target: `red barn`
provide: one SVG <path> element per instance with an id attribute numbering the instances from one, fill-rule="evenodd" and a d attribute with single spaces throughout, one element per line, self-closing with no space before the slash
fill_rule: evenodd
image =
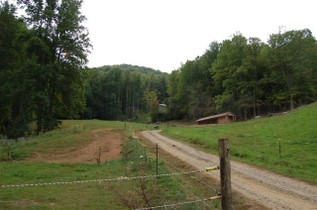
<path id="1" fill-rule="evenodd" d="M 202 118 L 201 118 L 197 120 L 196 121 L 198 125 L 211 124 L 228 124 L 233 122 L 236 120 L 236 116 L 233 113 L 229 112 L 225 112 L 227 113 L 223 113 L 216 115 L 210 116 Z"/>

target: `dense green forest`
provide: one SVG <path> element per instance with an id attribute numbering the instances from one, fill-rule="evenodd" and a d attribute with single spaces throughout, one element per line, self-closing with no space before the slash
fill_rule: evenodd
<path id="1" fill-rule="evenodd" d="M 230 110 L 243 120 L 272 112 L 286 111 L 317 100 L 317 42 L 309 29 L 282 31 L 271 35 L 266 43 L 257 38 L 247 38 L 238 33 L 221 42 L 212 42 L 204 54 L 184 63 L 177 69 L 168 74 L 150 68 L 128 65 L 105 66 L 98 68 L 86 68 L 87 56 L 91 48 L 88 31 L 83 24 L 85 17 L 80 11 L 82 0 L 17 0 L 17 7 L 4 2 L 0 4 L 0 137 L 17 138 L 34 132 L 38 134 L 58 127 L 61 119 L 80 119 L 137 120 L 146 113 L 152 120 L 193 119 Z M 167 104 L 167 111 L 161 112 L 159 104 Z M 16 14 L 17 9 L 24 11 L 22 17 Z"/>
<path id="2" fill-rule="evenodd" d="M 291 110 L 299 106 L 313 102 L 317 100 L 317 43 L 310 30 L 305 29 L 303 30 L 296 30 L 279 32 L 270 36 L 267 44 L 256 38 L 247 38 L 240 34 L 233 35 L 231 39 L 225 40 L 222 43 L 214 42 L 210 44 L 209 48 L 203 55 L 199 56 L 194 60 L 188 61 L 177 70 L 172 72 L 169 78 L 168 89 L 169 96 L 168 101 L 170 112 L 173 118 L 180 119 L 184 118 L 194 119 L 211 114 L 227 111 L 233 112 L 241 119 L 245 119 L 259 115 L 282 111 Z"/>
<path id="3" fill-rule="evenodd" d="M 153 120 L 160 118 L 162 120 L 163 118 L 159 116 L 159 104 L 165 102 L 167 98 L 167 92 L 168 74 L 157 71 L 149 68 L 129 65 L 117 65 L 113 66 L 107 66 L 91 69 L 88 72 L 88 84 L 86 87 L 86 110 L 81 117 L 90 119 L 123 120 L 138 120 L 140 116 L 145 113 L 149 113 Z"/>
<path id="4" fill-rule="evenodd" d="M 31 132 L 31 125 L 37 134 L 51 130 L 58 126 L 60 118 L 76 117 L 85 107 L 85 73 L 83 67 L 87 62 L 87 57 L 90 47 L 88 32 L 82 23 L 86 19 L 80 12 L 82 1 L 68 0 L 17 0 L 18 6 L 24 16 L 18 18 L 16 7 L 6 2 L 0 4 L 0 85 L 0 133 L 9 138 L 17 138 Z"/>

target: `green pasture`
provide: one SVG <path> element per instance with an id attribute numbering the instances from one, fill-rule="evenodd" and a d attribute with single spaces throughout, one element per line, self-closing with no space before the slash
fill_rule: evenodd
<path id="1" fill-rule="evenodd" d="M 31 184 L 53 182 L 65 182 L 137 176 L 155 174 L 155 156 L 149 148 L 146 153 L 144 147 L 139 144 L 137 140 L 131 138 L 131 134 L 136 130 L 150 128 L 150 126 L 136 123 L 112 122 L 91 120 L 89 121 L 64 121 L 63 126 L 59 129 L 42 135 L 19 141 L 15 143 L 11 142 L 10 151 L 10 157 L 7 157 L 8 145 L 2 142 L 0 149 L 1 153 L 0 172 L 0 209 L 119 209 L 132 209 L 149 206 L 154 206 L 171 203 L 177 203 L 198 198 L 194 196 L 199 194 L 203 198 L 213 196 L 205 187 L 187 186 L 191 183 L 187 181 L 185 176 L 142 179 L 122 181 L 94 183 L 68 184 L 63 185 L 2 188 L 3 185 L 22 184 Z M 76 163 L 54 163 L 27 161 L 35 153 L 46 153 L 69 148 L 79 147 L 88 143 L 92 137 L 91 131 L 105 128 L 120 129 L 127 138 L 124 142 L 122 157 L 98 164 Z M 220 209 L 219 201 L 208 202 L 182 205 L 177 208 L 191 210 L 198 209 Z M 159 164 L 160 173 L 170 173 L 170 169 L 165 165 L 164 161 L 160 159 Z M 188 188 L 193 189 L 194 194 L 185 190 Z"/>
<path id="2" fill-rule="evenodd" d="M 316 103 L 300 108 L 288 113 L 270 117 L 264 117 L 244 122 L 239 122 L 227 125 L 203 126 L 181 126 L 163 126 L 163 134 L 186 142 L 211 153 L 218 154 L 218 139 L 223 138 L 229 139 L 231 147 L 231 155 L 233 159 L 252 164 L 278 172 L 287 176 L 293 177 L 315 184 L 317 183 L 317 102 Z"/>

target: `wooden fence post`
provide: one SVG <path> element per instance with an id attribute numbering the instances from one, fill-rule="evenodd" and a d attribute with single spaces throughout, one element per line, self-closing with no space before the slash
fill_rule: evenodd
<path id="1" fill-rule="evenodd" d="M 158 145 L 156 142 L 156 175 L 158 175 Z"/>
<path id="2" fill-rule="evenodd" d="M 279 158 L 281 159 L 282 152 L 281 147 L 281 141 L 279 138 L 278 143 Z"/>
<path id="3" fill-rule="evenodd" d="M 222 210 L 231 210 L 233 209 L 232 202 L 231 179 L 231 173 L 230 156 L 230 152 L 229 141 L 226 139 L 219 139 L 218 142 L 219 149 L 220 169 L 221 189 L 221 196 L 222 194 L 221 200 L 222 206 Z"/>

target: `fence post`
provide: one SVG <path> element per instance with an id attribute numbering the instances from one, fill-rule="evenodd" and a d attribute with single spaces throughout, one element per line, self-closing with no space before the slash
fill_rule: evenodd
<path id="1" fill-rule="evenodd" d="M 147 163 L 147 153 L 146 146 L 144 146 L 144 155 L 145 163 Z"/>
<path id="2" fill-rule="evenodd" d="M 221 196 L 222 194 L 221 200 L 222 206 L 222 210 L 231 210 L 233 209 L 232 202 L 231 179 L 231 175 L 230 154 L 230 150 L 229 143 L 228 139 L 219 139 L 218 142 L 219 151 L 220 167 L 221 190 Z"/>
<path id="3" fill-rule="evenodd" d="M 158 143 L 156 143 L 156 175 L 158 175 Z"/>
<path id="4" fill-rule="evenodd" d="M 282 151 L 281 148 L 281 141 L 279 138 L 278 143 L 278 148 L 279 154 L 279 158 L 281 158 Z"/>
<path id="5" fill-rule="evenodd" d="M 7 160 L 10 160 L 11 158 L 11 145 L 8 141 L 7 143 L 8 145 L 7 156 Z"/>

